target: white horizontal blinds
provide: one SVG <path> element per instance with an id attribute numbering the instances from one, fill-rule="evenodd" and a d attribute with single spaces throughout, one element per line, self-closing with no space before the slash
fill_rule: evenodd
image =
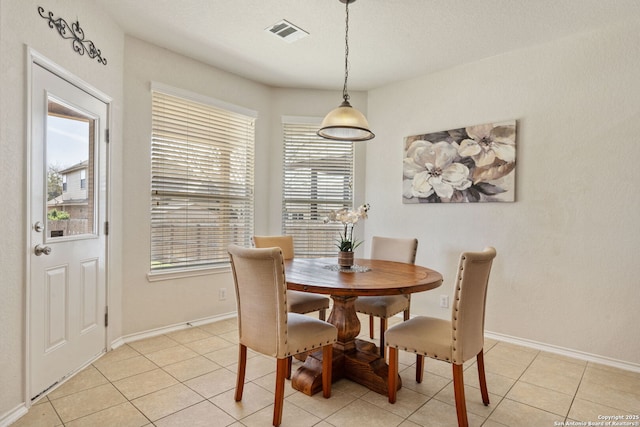
<path id="1" fill-rule="evenodd" d="M 254 144 L 254 118 L 153 90 L 152 95 L 152 132 L 151 155 L 152 164 L 151 197 L 151 270 L 156 271 L 165 269 L 207 266 L 228 262 L 227 245 L 233 243 L 249 246 L 253 232 Z"/>
<path id="2" fill-rule="evenodd" d="M 353 174 L 354 154 L 352 142 L 334 141 L 317 136 L 318 124 L 292 123 L 285 123 L 283 125 L 284 140 L 283 171 L 283 211 L 282 215 L 283 233 L 294 237 L 296 257 L 335 256 L 337 252 L 336 241 L 342 228 L 340 224 L 330 223 L 324 224 L 323 219 L 329 211 L 346 207 L 351 208 L 353 204 L 353 195 L 351 178 Z"/>

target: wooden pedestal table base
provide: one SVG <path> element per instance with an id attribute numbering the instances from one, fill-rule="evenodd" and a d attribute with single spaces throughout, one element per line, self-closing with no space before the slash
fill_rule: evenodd
<path id="1" fill-rule="evenodd" d="M 388 394 L 388 366 L 382 358 L 375 344 L 367 341 L 354 339 L 360 333 L 360 323 L 355 310 L 354 304 L 356 297 L 346 297 L 332 296 L 334 306 L 328 320 L 338 328 L 338 342 L 334 345 L 332 369 L 332 378 L 334 382 L 340 379 L 345 378 L 363 385 L 374 391 L 384 395 Z M 295 373 L 292 378 L 292 388 L 311 396 L 322 389 L 322 351 L 318 351 L 308 355 L 304 364 Z M 401 379 L 398 375 L 398 390 L 401 386 Z"/>
<path id="2" fill-rule="evenodd" d="M 337 264 L 335 258 L 295 258 L 285 261 L 287 288 L 291 290 L 328 295 L 333 299 L 333 307 L 328 321 L 338 329 L 337 341 L 334 345 L 332 367 L 332 377 L 334 381 L 344 378 L 357 382 L 383 395 L 388 394 L 388 366 L 373 343 L 356 339 L 360 331 L 360 323 L 355 310 L 355 301 L 358 296 L 385 295 L 403 295 L 435 289 L 442 284 L 442 275 L 436 271 L 416 265 L 381 260 L 363 259 L 355 259 L 357 268 L 349 272 L 333 268 Z M 322 355 L 320 351 L 309 355 L 302 366 L 293 375 L 291 386 L 309 396 L 322 389 Z M 400 376 L 398 377 L 398 390 L 401 386 Z"/>

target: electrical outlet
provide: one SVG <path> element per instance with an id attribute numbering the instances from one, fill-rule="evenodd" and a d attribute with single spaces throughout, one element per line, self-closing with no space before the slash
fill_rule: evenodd
<path id="1" fill-rule="evenodd" d="M 440 307 L 443 308 L 448 308 L 449 306 L 449 296 L 445 295 L 441 295 L 440 298 Z"/>
<path id="2" fill-rule="evenodd" d="M 220 288 L 219 291 L 219 300 L 222 301 L 226 300 L 226 288 Z"/>

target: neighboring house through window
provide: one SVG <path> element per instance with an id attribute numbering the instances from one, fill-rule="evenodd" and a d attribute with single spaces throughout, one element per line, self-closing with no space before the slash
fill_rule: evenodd
<path id="1" fill-rule="evenodd" d="M 64 169 L 56 173 L 61 176 L 62 184 L 62 193 L 55 197 L 47 201 L 47 210 L 52 211 L 54 210 L 67 212 L 73 220 L 86 222 L 92 220 L 88 216 L 89 195 L 86 186 L 86 177 L 88 165 L 88 161 L 86 160 Z M 87 230 L 88 224 L 83 225 L 75 227 L 76 231 L 70 234 L 80 234 L 82 230 Z M 70 232 L 68 229 L 65 235 Z"/>
<path id="2" fill-rule="evenodd" d="M 323 224 L 324 217 L 332 210 L 353 207 L 353 191 L 354 153 L 353 142 L 335 141 L 322 138 L 316 135 L 321 120 L 301 117 L 283 117 L 284 150 L 283 159 L 283 182 L 282 227 L 283 234 L 294 236 L 295 254 L 300 257 L 337 256 L 336 241 L 343 225 L 334 223 Z"/>
<path id="3" fill-rule="evenodd" d="M 257 116 L 255 112 L 185 91 L 154 83 L 152 87 L 151 192 L 151 272 L 189 268 L 206 268 L 229 263 L 227 247 L 231 242 L 249 247 L 253 233 L 254 213 L 254 123 Z"/>

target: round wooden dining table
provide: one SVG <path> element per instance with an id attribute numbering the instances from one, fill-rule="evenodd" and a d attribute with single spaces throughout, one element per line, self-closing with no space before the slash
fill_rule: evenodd
<path id="1" fill-rule="evenodd" d="M 442 285 L 442 275 L 431 269 L 412 264 L 370 259 L 356 259 L 353 268 L 342 268 L 338 266 L 336 258 L 296 258 L 285 261 L 285 272 L 288 289 L 299 291 L 330 295 L 333 301 L 333 306 L 328 321 L 338 328 L 338 338 L 333 350 L 332 377 L 333 381 L 345 378 L 355 381 L 385 396 L 388 392 L 388 366 L 374 343 L 356 338 L 360 332 L 360 324 L 354 304 L 358 296 L 388 295 L 409 294 L 433 289 Z M 309 354 L 304 363 L 295 373 L 292 378 L 292 387 L 311 396 L 322 389 L 322 351 Z M 398 389 L 402 386 L 398 377 Z"/>

